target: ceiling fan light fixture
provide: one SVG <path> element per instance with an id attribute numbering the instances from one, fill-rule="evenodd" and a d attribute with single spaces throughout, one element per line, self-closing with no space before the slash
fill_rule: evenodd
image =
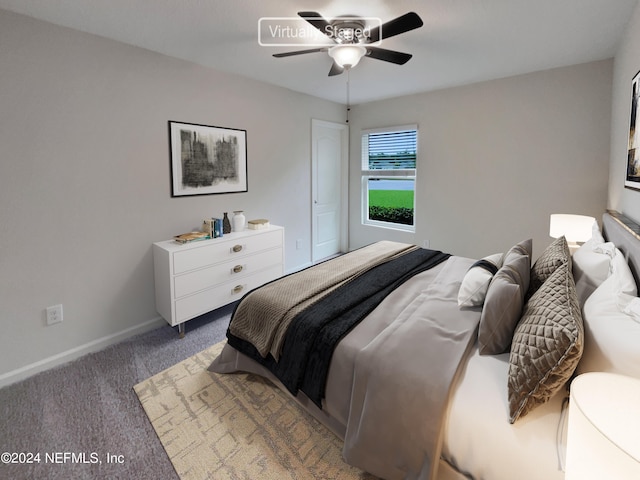
<path id="1" fill-rule="evenodd" d="M 329 48 L 328 53 L 340 67 L 347 68 L 352 68 L 356 66 L 360 60 L 366 53 L 366 48 L 360 45 L 348 44 L 344 44 L 342 45 L 337 45 Z"/>

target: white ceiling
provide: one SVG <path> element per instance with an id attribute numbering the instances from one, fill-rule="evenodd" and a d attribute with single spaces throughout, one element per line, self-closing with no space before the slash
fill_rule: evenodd
<path id="1" fill-rule="evenodd" d="M 267 47 L 258 45 L 258 28 L 260 17 L 291 17 L 304 10 L 317 11 L 328 19 L 342 15 L 377 17 L 385 22 L 410 11 L 418 13 L 424 22 L 424 27 L 383 41 L 381 47 L 413 54 L 413 58 L 403 67 L 366 57 L 350 73 L 350 100 L 352 104 L 413 93 L 438 89 L 612 57 L 638 0 L 296 0 L 0 0 L 1 8 L 83 31 L 92 33 L 221 70 L 234 73 L 341 103 L 346 103 L 346 74 L 327 77 L 332 61 L 325 52 L 275 59 L 273 53 L 302 49 L 307 47 Z"/>

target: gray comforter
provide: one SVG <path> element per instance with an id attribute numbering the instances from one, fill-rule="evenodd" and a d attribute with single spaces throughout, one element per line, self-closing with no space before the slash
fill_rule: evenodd
<path id="1" fill-rule="evenodd" d="M 278 361 L 286 333 L 292 321 L 299 313 L 357 277 L 384 263 L 417 249 L 414 245 L 385 241 L 380 241 L 291 275 L 282 278 L 256 289 L 245 296 L 235 310 L 229 332 L 238 338 L 250 342 L 263 358 L 270 353 Z"/>
<path id="2" fill-rule="evenodd" d="M 300 404 L 345 440 L 343 455 L 347 462 L 382 478 L 391 479 L 435 479 L 442 440 L 442 427 L 452 386 L 473 343 L 480 316 L 480 309 L 462 310 L 457 306 L 457 293 L 462 279 L 473 260 L 452 256 L 445 262 L 414 277 L 392 293 L 340 342 L 334 353 L 327 383 L 324 409 L 320 410 L 301 393 L 296 398 Z M 221 374 L 240 370 L 257 373 L 279 383 L 268 370 L 227 345 L 220 356 L 211 365 L 210 369 Z"/>

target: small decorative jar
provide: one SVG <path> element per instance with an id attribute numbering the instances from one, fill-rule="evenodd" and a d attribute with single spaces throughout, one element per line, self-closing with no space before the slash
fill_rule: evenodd
<path id="1" fill-rule="evenodd" d="M 246 220 L 243 211 L 234 211 L 233 224 L 233 228 L 234 232 L 239 232 L 244 230 L 245 228 L 245 222 Z"/>

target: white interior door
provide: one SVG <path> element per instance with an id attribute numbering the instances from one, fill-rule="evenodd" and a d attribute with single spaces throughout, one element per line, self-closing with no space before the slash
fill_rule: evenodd
<path id="1" fill-rule="evenodd" d="M 347 217 L 346 210 L 347 203 L 348 141 L 348 125 L 323 121 L 313 119 L 312 125 L 312 261 L 316 262 L 342 251 L 346 250 Z"/>

